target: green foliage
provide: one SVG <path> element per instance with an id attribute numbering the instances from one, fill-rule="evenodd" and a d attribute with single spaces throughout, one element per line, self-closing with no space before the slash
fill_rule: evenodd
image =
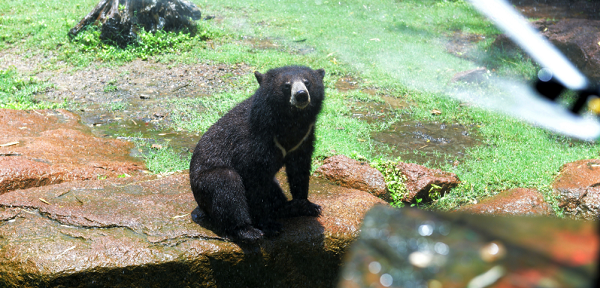
<path id="1" fill-rule="evenodd" d="M 103 89 L 103 91 L 107 93 L 109 92 L 113 92 L 118 90 L 118 87 L 117 86 L 112 84 L 110 84 L 106 85 Z"/>
<path id="2" fill-rule="evenodd" d="M 65 103 L 42 103 L 32 98 L 34 94 L 41 92 L 49 86 L 48 84 L 40 83 L 31 77 L 19 77 L 15 68 L 10 68 L 6 70 L 0 70 L 0 108 L 11 109 L 18 109 L 22 110 L 29 109 L 52 109 L 65 107 Z"/>
<path id="3" fill-rule="evenodd" d="M 115 102 L 111 103 L 109 109 L 113 111 L 121 111 L 126 109 L 128 105 L 126 103 L 119 101 L 120 102 Z M 106 93 L 106 90 L 105 91 Z"/>
<path id="4" fill-rule="evenodd" d="M 408 195 L 408 191 L 405 184 L 406 180 L 406 176 L 402 174 L 399 168 L 397 168 L 397 162 L 389 160 L 383 160 L 379 158 L 374 160 L 370 164 L 370 166 L 378 170 L 383 174 L 391 199 L 390 204 L 395 207 L 404 207 L 404 203 L 402 202 L 406 197 Z M 420 203 L 422 199 L 417 199 L 417 203 Z"/>
<path id="5" fill-rule="evenodd" d="M 188 33 L 180 32 L 167 32 L 160 30 L 155 33 L 146 32 L 143 28 L 138 34 L 138 42 L 130 45 L 123 50 L 109 41 L 104 41 L 100 40 L 100 26 L 88 26 L 85 30 L 81 31 L 72 41 L 74 45 L 71 50 L 65 52 L 67 56 L 82 52 L 95 54 L 98 59 L 105 61 L 115 60 L 130 61 L 137 58 L 146 59 L 152 56 L 167 53 L 177 53 L 183 51 L 189 51 L 193 44 L 192 38 Z M 215 34 L 202 30 L 199 37 L 205 39 Z"/>
<path id="6" fill-rule="evenodd" d="M 416 203 L 413 203 L 412 202 L 411 207 L 416 207 L 418 208 L 423 199 L 421 198 L 416 198 Z"/>

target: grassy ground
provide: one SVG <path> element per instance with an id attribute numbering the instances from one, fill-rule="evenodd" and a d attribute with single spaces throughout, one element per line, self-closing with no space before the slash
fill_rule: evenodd
<path id="1" fill-rule="evenodd" d="M 462 0 L 348 1 L 299 1 L 283 0 L 275 2 L 252 0 L 192 1 L 198 4 L 204 15 L 216 15 L 216 19 L 200 22 L 200 36 L 193 38 L 178 34 L 148 35 L 144 45 L 122 49 L 117 49 L 97 41 L 97 31 L 90 29 L 71 42 L 65 34 L 75 23 L 90 11 L 97 1 L 0 1 L 0 50 L 27 56 L 44 55 L 39 69 L 80 69 L 90 64 L 115 65 L 137 58 L 147 59 L 170 64 L 207 62 L 232 64 L 245 63 L 262 72 L 270 68 L 292 64 L 299 64 L 326 69 L 327 102 L 319 121 L 315 166 L 324 157 L 339 153 L 354 157 L 364 157 L 372 161 L 381 158 L 375 151 L 370 132 L 386 126 L 391 121 L 411 119 L 480 126 L 479 133 L 485 144 L 467 150 L 468 155 L 457 168 L 449 165 L 443 168 L 456 173 L 463 182 L 452 193 L 433 204 L 432 208 L 449 209 L 515 187 L 531 187 L 541 189 L 550 203 L 555 204 L 549 186 L 561 165 L 574 160 L 599 157 L 599 145 L 567 139 L 513 119 L 471 107 L 460 107 L 458 102 L 447 97 L 449 80 L 457 72 L 485 66 L 499 76 L 525 81 L 534 75 L 536 67 L 523 55 L 501 51 L 490 46 L 499 32 Z M 176 129 L 203 132 L 226 111 L 251 94 L 256 87 L 252 74 L 234 84 L 234 91 L 197 99 L 173 100 L 170 104 L 178 116 L 172 120 Z M 411 107 L 389 112 L 388 122 L 372 125 L 352 117 L 349 106 L 355 101 L 381 101 L 383 95 L 401 98 Z M 35 106 L 1 104 L 20 95 L 10 87 L 16 79 L 29 79 L 12 70 L 2 72 L 0 80 L 0 105 L 10 108 L 27 109 Z M 377 93 L 372 95 L 359 91 L 342 92 L 335 89 L 335 82 L 346 75 L 358 79 L 360 88 L 373 88 Z M 449 53 L 446 45 L 453 40 L 475 35 L 480 39 L 469 52 Z M 157 166 L 156 171 L 166 171 L 186 167 L 174 154 L 153 155 L 155 163 L 177 158 L 172 165 Z M 44 85 L 26 80 L 24 86 L 32 93 Z M 255 48 L 264 40 L 270 49 Z M 442 111 L 442 115 L 431 115 L 433 108 Z M 163 47 L 176 47 L 171 52 Z"/>
<path id="2" fill-rule="evenodd" d="M 8 69 L 6 70 L 0 70 L 0 108 L 9 109 L 45 109 L 64 108 L 66 104 L 46 103 L 40 103 L 39 101 L 35 101 L 32 97 L 35 93 L 40 93 L 50 86 L 46 83 L 41 83 L 30 77 L 23 77 L 19 75 L 15 69 Z"/>

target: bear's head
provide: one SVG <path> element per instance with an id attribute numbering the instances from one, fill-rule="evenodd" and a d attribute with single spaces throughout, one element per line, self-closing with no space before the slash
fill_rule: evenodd
<path id="1" fill-rule="evenodd" d="M 257 94 L 266 96 L 268 102 L 275 103 L 277 107 L 288 106 L 298 110 L 303 110 L 311 106 L 317 110 L 320 110 L 321 104 L 324 99 L 324 89 L 323 80 L 325 73 L 324 69 L 314 70 L 310 68 L 301 66 L 288 66 L 269 70 L 264 75 L 255 70 L 255 76 L 260 86 Z"/>

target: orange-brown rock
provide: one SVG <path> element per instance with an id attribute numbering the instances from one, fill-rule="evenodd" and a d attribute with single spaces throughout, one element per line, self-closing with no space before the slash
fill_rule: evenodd
<path id="1" fill-rule="evenodd" d="M 324 164 L 316 170 L 316 174 L 321 176 L 341 186 L 366 191 L 382 199 L 389 199 L 389 193 L 387 190 L 384 176 L 377 169 L 373 168 L 366 163 L 351 159 L 343 155 L 337 155 L 326 159 L 325 158 Z"/>
<path id="2" fill-rule="evenodd" d="M 564 208 L 566 215 L 577 219 L 598 220 L 600 213 L 600 159 L 589 159 L 587 160 L 581 160 L 565 164 L 562 168 L 553 185 L 554 192 L 560 197 L 559 201 L 559 206 Z"/>
<path id="3" fill-rule="evenodd" d="M 198 224 L 193 221 L 191 213 L 197 206 L 190 189 L 188 174 L 175 174 L 167 177 L 145 176 L 99 180 L 74 181 L 8 192 L 0 196 L 0 287 L 276 287 L 334 287 L 344 253 L 357 236 L 364 215 L 373 205 L 386 203 L 364 191 L 339 187 L 319 178 L 311 180 L 309 199 L 324 208 L 319 218 L 303 217 L 280 220 L 285 225 L 282 234 L 254 246 L 240 247 L 208 229 L 202 217 L 196 218 Z"/>
<path id="4" fill-rule="evenodd" d="M 129 156 L 130 150 L 134 147 L 130 143 L 119 140 L 94 137 L 87 127 L 78 122 L 78 116 L 65 110 L 35 110 L 27 111 L 4 109 L 0 109 L 0 194 L 13 190 L 59 183 L 66 181 L 116 177 L 125 173 L 133 175 L 144 169 L 144 165 L 140 160 L 136 160 Z"/>
<path id="5" fill-rule="evenodd" d="M 458 211 L 476 214 L 509 215 L 543 215 L 545 216 L 553 214 L 552 208 L 546 203 L 542 194 L 535 189 L 517 188 L 502 192 L 492 197 L 485 199 L 477 204 L 461 207 Z"/>
<path id="6" fill-rule="evenodd" d="M 406 185 L 408 192 L 408 194 L 402 202 L 415 202 L 415 199 L 422 199 L 425 201 L 429 201 L 434 193 L 442 196 L 458 185 L 460 181 L 454 173 L 445 172 L 438 169 L 431 169 L 417 164 L 400 162 L 396 165 L 407 178 Z"/>

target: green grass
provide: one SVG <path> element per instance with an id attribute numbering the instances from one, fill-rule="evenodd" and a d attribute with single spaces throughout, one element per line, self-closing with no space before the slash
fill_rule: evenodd
<path id="1" fill-rule="evenodd" d="M 145 154 L 144 157 L 147 169 L 154 173 L 167 173 L 184 170 L 189 168 L 191 157 L 191 153 L 187 153 L 183 155 L 176 153 L 171 147 L 167 146 L 159 149 L 150 148 L 148 154 Z"/>
<path id="2" fill-rule="evenodd" d="M 126 109 L 128 105 L 128 104 L 118 101 L 120 102 L 115 102 L 111 103 L 109 109 L 112 111 L 121 111 Z M 106 88 L 105 91 L 106 93 Z"/>
<path id="3" fill-rule="evenodd" d="M 386 127 L 394 121 L 415 120 L 478 125 L 483 145 L 469 149 L 458 167 L 444 166 L 445 170 L 456 173 L 463 182 L 460 186 L 428 208 L 450 209 L 513 187 L 532 187 L 541 190 L 560 214 L 549 188 L 561 165 L 574 160 L 599 157 L 599 145 L 566 139 L 520 121 L 473 107 L 461 107 L 459 102 L 448 97 L 455 87 L 448 82 L 456 72 L 485 66 L 495 75 L 528 82 L 535 74 L 537 66 L 522 54 L 492 47 L 493 38 L 500 32 L 462 0 L 346 1 L 304 1 L 282 0 L 275 4 L 258 0 L 192 1 L 198 4 L 204 15 L 216 15 L 219 20 L 201 21 L 197 37 L 171 33 L 148 35 L 142 44 L 120 49 L 97 40 L 97 29 L 90 28 L 71 42 L 66 35 L 69 29 L 92 9 L 97 1 L 52 0 L 48 1 L 0 1 L 0 50 L 21 54 L 25 57 L 44 56 L 40 69 L 53 69 L 63 66 L 80 68 L 98 62 L 113 65 L 136 59 L 144 59 L 176 65 L 180 63 L 243 63 L 263 72 L 270 68 L 294 64 L 326 69 L 325 81 L 327 97 L 317 128 L 318 141 L 315 153 L 315 167 L 325 157 L 338 154 L 375 161 L 386 161 L 374 149 L 369 133 Z M 252 94 L 257 85 L 252 74 L 233 83 L 227 92 L 195 98 L 168 100 L 175 129 L 202 132 L 232 107 Z M 20 77 L 15 70 L 1 77 L 0 106 L 11 101 L 14 108 L 36 105 L 30 96 L 42 89 L 43 85 Z M 381 102 L 381 95 L 397 97 L 410 104 L 408 108 L 390 113 L 385 122 L 370 124 L 352 117 L 350 107 L 356 101 Z M 150 170 L 158 172 L 186 169 L 188 159 L 168 149 L 151 150 L 146 159 Z M 484 39 L 473 46 L 473 52 L 465 57 L 458 57 L 446 51 L 446 44 L 460 36 L 477 35 Z M 359 91 L 340 92 L 335 87 L 336 80 L 347 76 L 358 79 L 360 88 L 375 88 L 379 93 L 373 96 Z M 276 48 L 260 49 L 255 45 L 259 39 L 272 42 Z M 435 116 L 430 113 L 433 108 L 444 112 Z M 24 81 L 22 86 L 14 85 L 15 81 Z M 117 103 L 112 110 L 122 109 Z M 115 88 L 106 86 L 107 93 Z"/>
<path id="4" fill-rule="evenodd" d="M 19 109 L 23 110 L 28 109 L 49 109 L 62 108 L 66 107 L 66 103 L 45 103 L 35 100 L 32 96 L 45 90 L 50 85 L 46 83 L 41 83 L 30 77 L 25 77 L 19 76 L 15 69 L 11 68 L 6 70 L 0 70 L 0 108 L 9 109 Z"/>
<path id="5" fill-rule="evenodd" d="M 450 167 L 444 167 L 448 170 L 456 173 L 462 181 L 461 185 L 448 196 L 439 201 L 439 207 L 448 209 L 458 205 L 468 203 L 474 199 L 493 195 L 500 191 L 518 187 L 535 188 L 544 192 L 547 201 L 554 205 L 554 209 L 558 212 L 556 200 L 550 195 L 551 185 L 561 166 L 566 163 L 582 159 L 598 158 L 600 148 L 598 144 L 583 142 L 560 136 L 504 116 L 480 112 L 485 119 L 482 123 L 479 133 L 487 139 L 485 145 L 472 148 L 468 151 L 469 159 L 455 170 Z"/>
<path id="6" fill-rule="evenodd" d="M 183 153 L 178 153 L 166 143 L 159 144 L 152 140 L 141 137 L 141 133 L 133 136 L 135 146 L 141 154 L 145 162 L 147 169 L 153 173 L 170 173 L 187 169 L 189 169 L 189 165 L 191 158 L 191 153 L 187 152 Z"/>

